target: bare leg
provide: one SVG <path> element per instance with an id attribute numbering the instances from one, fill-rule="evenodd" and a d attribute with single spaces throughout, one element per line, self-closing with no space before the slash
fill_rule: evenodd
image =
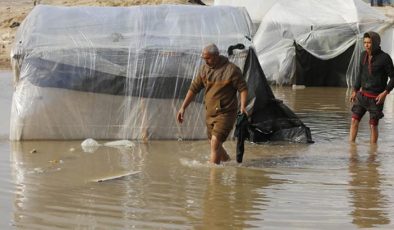
<path id="1" fill-rule="evenodd" d="M 353 163 L 351 164 L 357 163 L 358 154 L 357 149 L 357 144 L 353 142 L 351 142 L 350 145 L 350 150 L 349 148 L 350 154 L 350 163 Z"/>
<path id="2" fill-rule="evenodd" d="M 351 142 L 355 142 L 355 140 L 357 136 L 359 125 L 359 120 L 352 118 L 350 130 L 349 141 Z"/>
<path id="3" fill-rule="evenodd" d="M 372 144 L 376 144 L 378 139 L 378 126 L 376 125 L 370 125 L 370 143 Z"/>
<path id="4" fill-rule="evenodd" d="M 212 135 L 210 142 L 211 148 L 211 150 L 210 163 L 219 164 L 220 164 L 221 158 L 221 151 L 220 147 L 222 146 L 222 143 L 218 140 L 216 136 Z"/>

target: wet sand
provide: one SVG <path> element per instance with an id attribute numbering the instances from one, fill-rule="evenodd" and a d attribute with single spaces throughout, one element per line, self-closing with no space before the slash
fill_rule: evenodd
<path id="1" fill-rule="evenodd" d="M 53 229 L 57 228 L 76 229 L 254 229 L 352 229 L 371 227 L 392 229 L 394 216 L 394 193 L 392 188 L 394 179 L 394 157 L 392 153 L 394 136 L 394 102 L 392 94 L 388 96 L 385 108 L 385 117 L 380 124 L 380 142 L 376 148 L 369 146 L 368 118 L 362 121 L 357 145 L 352 145 L 347 142 L 350 117 L 347 88 L 308 88 L 301 90 L 293 90 L 288 87 L 273 88 L 275 95 L 296 112 L 312 132 L 315 144 L 268 143 L 263 145 L 247 144 L 243 165 L 237 165 L 234 160 L 221 166 L 208 165 L 209 147 L 207 141 L 151 141 L 145 144 L 136 142 L 133 148 L 120 147 L 116 148 L 102 146 L 89 152 L 80 147 L 82 141 L 36 141 L 8 142 L 9 115 L 4 116 L 9 110 L 12 90 L 11 73 L 1 72 L 0 77 L 0 111 L 7 111 L 1 118 L 0 159 L 0 198 L 1 206 L 0 229 Z M 235 160 L 235 141 L 229 141 L 224 144 L 231 157 Z M 131 175 L 119 179 L 102 182 L 94 182 L 101 178 L 127 174 Z"/>

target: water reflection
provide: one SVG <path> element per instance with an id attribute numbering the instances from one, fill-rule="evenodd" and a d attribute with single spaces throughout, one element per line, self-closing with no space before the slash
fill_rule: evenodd
<path id="1" fill-rule="evenodd" d="M 3 214 L 0 223 L 1 229 L 10 229 L 9 222 L 17 229 L 172 229 L 333 229 L 381 228 L 393 229 L 393 203 L 394 159 L 392 154 L 394 134 L 393 110 L 394 98 L 391 94 L 386 98 L 385 115 L 380 126 L 379 149 L 369 148 L 369 128 L 367 119 L 361 124 L 358 145 L 350 146 L 347 142 L 350 118 L 350 110 L 345 89 L 319 88 L 307 88 L 299 91 L 284 87 L 274 89 L 276 96 L 290 106 L 303 120 L 306 125 L 311 127 L 315 143 L 311 145 L 280 143 L 268 143 L 264 145 L 246 144 L 244 162 L 241 166 L 231 163 L 223 167 L 212 167 L 206 163 L 209 156 L 209 146 L 207 141 L 153 141 L 146 144 L 136 143 L 135 148 L 120 148 L 100 147 L 91 153 L 83 152 L 80 141 L 28 141 L 11 143 L 10 151 L 7 128 L 0 133 L 4 140 L 0 144 L 0 172 L 1 184 L 0 195 Z M 116 175 L 131 171 L 137 173 L 125 178 L 99 183 L 91 182 L 99 178 Z M 234 160 L 236 143 L 229 141 L 224 144 Z M 0 102 L 9 102 L 11 96 L 0 92 Z M 3 104 L 4 112 L 10 107 Z M 37 152 L 31 153 L 34 148 Z"/>
<path id="2" fill-rule="evenodd" d="M 13 173 L 16 186 L 12 224 L 18 228 L 25 229 L 59 228 L 148 229 L 181 229 L 193 227 L 199 229 L 225 229 L 258 227 L 247 222 L 261 220 L 262 209 L 270 200 L 265 197 L 264 188 L 282 182 L 270 178 L 269 174 L 260 169 L 254 169 L 238 166 L 234 163 L 226 166 L 213 166 L 206 163 L 208 155 L 205 150 L 209 150 L 208 142 L 179 142 L 167 141 L 138 144 L 133 148 L 111 148 L 102 146 L 92 153 L 83 152 L 79 142 L 48 142 L 31 141 L 29 142 L 12 142 Z M 136 173 L 124 178 L 97 183 L 98 178 L 116 175 L 131 171 Z M 186 164 L 181 159 L 191 158 Z"/>
<path id="3" fill-rule="evenodd" d="M 366 228 L 374 227 L 378 225 L 385 225 L 390 223 L 390 220 L 386 211 L 388 202 L 387 198 L 381 191 L 382 177 L 379 171 L 380 167 L 380 163 L 378 159 L 377 145 L 371 145 L 367 151 L 367 157 L 364 156 L 363 152 L 359 153 L 357 144 L 351 144 L 350 147 L 349 171 L 350 175 L 349 190 L 350 195 L 354 209 L 351 213 L 353 219 L 352 223 L 359 227 Z"/>
<path id="4" fill-rule="evenodd" d="M 211 167 L 210 172 L 208 186 L 204 194 L 203 207 L 202 225 L 197 225 L 197 229 L 235 229 L 256 228 L 260 226 L 251 225 L 251 220 L 257 220 L 264 214 L 264 208 L 269 201 L 263 192 L 265 187 L 278 183 L 280 181 L 274 181 L 269 178 L 263 170 L 258 171 L 244 168 L 234 168 L 231 170 L 215 167 Z"/>
<path id="5" fill-rule="evenodd" d="M 16 188 L 15 195 L 12 225 L 22 229 L 40 229 L 44 226 L 50 228 L 96 228 L 103 225 L 109 228 L 121 228 L 125 227 L 120 220 L 127 218 L 129 211 L 126 207 L 131 201 L 126 197 L 133 192 L 130 185 L 141 186 L 138 175 L 127 179 L 128 183 L 120 183 L 116 180 L 112 183 L 99 183 L 91 182 L 100 177 L 120 174 L 129 171 L 142 171 L 140 161 L 144 158 L 142 153 L 131 149 L 117 149 L 104 147 L 100 148 L 93 154 L 82 152 L 78 142 L 12 142 L 13 173 Z"/>
<path id="6" fill-rule="evenodd" d="M 346 88 L 331 88 L 327 87 L 323 88 L 319 87 L 309 87 L 299 90 L 293 90 L 288 87 L 276 87 L 274 90 L 275 95 L 280 99 L 294 111 L 295 111 L 300 118 L 312 131 L 312 138 L 316 141 L 320 142 L 325 141 L 332 141 L 336 139 L 342 139 L 347 137 L 349 128 L 350 114 L 349 102 Z"/>

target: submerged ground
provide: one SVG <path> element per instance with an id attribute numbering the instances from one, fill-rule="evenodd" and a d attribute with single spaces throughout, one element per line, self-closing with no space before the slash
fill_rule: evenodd
<path id="1" fill-rule="evenodd" d="M 0 120 L 0 229 L 168 229 L 354 229 L 370 227 L 385 229 L 394 229 L 394 167 L 393 143 L 394 135 L 394 97 L 389 95 L 386 102 L 385 117 L 380 124 L 380 140 L 377 146 L 369 146 L 368 118 L 362 121 L 358 143 L 353 145 L 347 142 L 350 117 L 347 88 L 308 88 L 296 91 L 288 87 L 273 88 L 277 98 L 282 99 L 311 129 L 315 144 L 268 143 L 263 145 L 247 144 L 243 164 L 238 165 L 234 160 L 222 166 L 208 165 L 209 147 L 207 141 L 151 141 L 147 143 L 135 143 L 135 147 L 101 147 L 87 151 L 80 146 L 82 141 L 34 141 L 12 142 L 8 141 L 9 114 L 3 112 Z M 0 73 L 0 111 L 9 111 L 12 89 L 10 71 Z M 224 144 L 231 156 L 235 159 L 235 141 L 229 141 Z M 96 179 L 115 176 L 130 174 L 120 179 L 98 183 Z"/>

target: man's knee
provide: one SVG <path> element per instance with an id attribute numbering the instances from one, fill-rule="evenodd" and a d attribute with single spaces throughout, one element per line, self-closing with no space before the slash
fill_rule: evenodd
<path id="1" fill-rule="evenodd" d="M 223 143 L 223 142 L 220 137 L 221 136 L 218 136 L 214 134 L 211 136 L 211 142 L 215 142 L 220 144 Z"/>
<path id="2" fill-rule="evenodd" d="M 353 113 L 352 116 L 352 123 L 358 123 L 361 119 L 363 117 L 357 114 Z"/>
<path id="3" fill-rule="evenodd" d="M 360 119 L 357 117 L 353 117 L 352 115 L 351 125 L 354 126 L 358 126 L 360 122 Z"/>
<path id="4" fill-rule="evenodd" d="M 379 120 L 377 119 L 370 119 L 369 122 L 370 126 L 374 127 L 378 126 Z"/>

